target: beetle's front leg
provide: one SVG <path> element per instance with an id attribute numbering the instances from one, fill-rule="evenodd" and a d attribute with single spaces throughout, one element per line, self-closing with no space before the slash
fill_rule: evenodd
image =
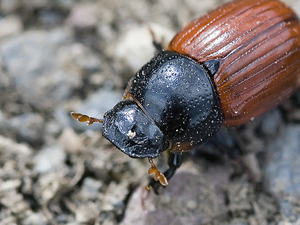
<path id="1" fill-rule="evenodd" d="M 182 154 L 178 154 L 170 153 L 168 159 L 168 163 L 169 167 L 163 174 L 167 181 L 172 178 L 172 177 L 175 173 L 177 169 L 181 166 L 183 157 Z M 153 177 L 146 188 L 149 190 L 153 189 L 156 194 L 158 194 L 158 190 L 160 186 L 167 186 L 160 183 L 162 182 L 155 180 Z"/>

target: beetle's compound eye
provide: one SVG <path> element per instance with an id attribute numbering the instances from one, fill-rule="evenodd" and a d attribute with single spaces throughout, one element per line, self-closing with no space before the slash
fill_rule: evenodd
<path id="1" fill-rule="evenodd" d="M 131 157 L 140 158 L 149 157 L 154 158 L 158 156 L 161 152 L 167 149 L 169 144 L 167 139 L 156 125 L 153 120 L 146 115 L 138 106 L 135 102 L 131 101 L 121 101 L 111 110 L 106 113 L 105 112 L 103 126 L 104 128 L 103 135 L 119 149 L 123 152 Z"/>

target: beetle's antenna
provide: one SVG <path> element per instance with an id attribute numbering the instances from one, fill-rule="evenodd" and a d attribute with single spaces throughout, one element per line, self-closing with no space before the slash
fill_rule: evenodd
<path id="1" fill-rule="evenodd" d="M 152 158 L 148 158 L 148 160 L 151 166 L 148 171 L 148 173 L 149 175 L 154 174 L 154 179 L 155 181 L 159 181 L 162 186 L 167 186 L 168 184 L 167 178 L 166 178 L 164 174 L 160 172 L 154 163 Z M 148 190 L 150 190 L 150 187 L 147 187 Z"/>
<path id="2" fill-rule="evenodd" d="M 87 122 L 87 125 L 90 125 L 94 123 L 95 122 L 103 123 L 103 119 L 93 118 L 95 117 L 89 117 L 88 115 L 80 114 L 82 113 L 71 112 L 70 114 L 72 118 L 79 121 L 80 122 Z"/>

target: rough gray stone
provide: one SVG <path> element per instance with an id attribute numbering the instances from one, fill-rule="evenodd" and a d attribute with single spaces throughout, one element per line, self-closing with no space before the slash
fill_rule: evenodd
<path id="1" fill-rule="evenodd" d="M 300 146 L 300 125 L 288 125 L 283 131 L 279 137 L 271 143 L 268 147 L 268 153 L 267 162 L 265 162 L 266 169 L 265 170 L 265 188 L 273 194 L 277 198 L 281 208 L 280 209 L 283 214 L 287 219 L 288 221 L 292 223 L 300 219 L 299 211 L 300 207 L 299 205 L 300 199 L 300 156 L 299 152 Z"/>

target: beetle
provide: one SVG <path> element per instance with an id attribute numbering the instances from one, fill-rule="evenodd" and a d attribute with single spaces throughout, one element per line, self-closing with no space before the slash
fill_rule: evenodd
<path id="1" fill-rule="evenodd" d="M 226 4 L 202 17 L 194 20 L 177 33 L 170 43 L 167 50 L 162 50 L 140 69 L 129 82 L 124 94 L 124 98 L 111 110 L 105 113 L 103 119 L 98 119 L 79 113 L 71 113 L 72 117 L 82 122 L 92 123 L 97 122 L 103 123 L 103 135 L 122 152 L 133 158 L 148 158 L 151 166 L 148 173 L 154 175 L 154 179 L 148 185 L 156 190 L 159 183 L 165 187 L 168 182 L 182 162 L 182 153 L 187 152 L 208 141 L 217 133 L 221 126 L 238 126 L 246 123 L 278 106 L 295 92 L 300 85 L 300 22 L 294 11 L 278 0 L 237 0 Z M 152 160 L 165 151 L 169 151 L 169 169 L 163 173 L 158 170 Z"/>

